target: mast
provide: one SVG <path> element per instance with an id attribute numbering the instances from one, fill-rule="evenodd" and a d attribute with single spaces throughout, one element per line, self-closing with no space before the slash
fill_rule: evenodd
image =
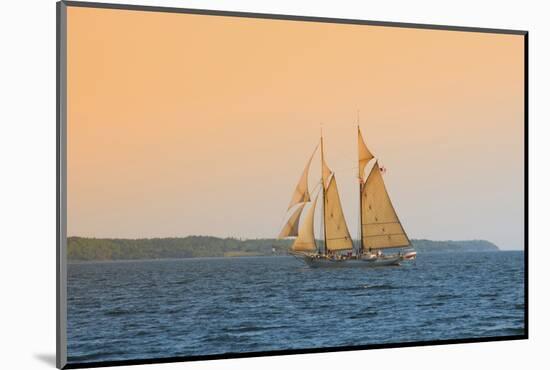
<path id="1" fill-rule="evenodd" d="M 320 140 L 321 144 L 321 171 L 322 173 L 321 178 L 322 176 L 321 183 L 322 190 L 323 206 L 322 213 L 323 235 L 323 239 L 324 243 L 323 254 L 327 255 L 328 250 L 327 246 L 326 233 L 325 210 L 326 193 L 325 184 L 325 179 L 323 174 L 324 162 L 324 149 L 322 131 L 322 126 L 321 129 L 321 136 Z"/>
<path id="2" fill-rule="evenodd" d="M 363 232 L 362 201 L 362 194 L 363 180 L 361 176 L 360 161 L 360 157 L 359 146 L 358 149 L 359 157 L 358 166 L 358 170 L 359 192 L 359 244 L 358 253 L 360 256 L 363 252 Z M 359 117 L 358 115 L 357 130 L 358 137 L 361 137 L 361 134 L 359 126 Z"/>
<path id="3" fill-rule="evenodd" d="M 324 224 L 324 239 L 325 243 L 324 254 L 327 255 L 332 252 L 344 250 L 349 250 L 353 249 L 353 241 L 346 223 L 334 172 L 329 168 L 324 159 L 324 142 L 321 135 L 321 150 L 322 172 L 322 179 L 324 202 L 323 216 Z"/>
<path id="4" fill-rule="evenodd" d="M 326 256 L 332 251 L 350 250 L 353 249 L 353 239 L 350 234 L 346 223 L 338 190 L 334 174 L 327 165 L 324 158 L 324 142 L 321 128 L 320 144 L 321 148 L 321 181 L 323 202 L 323 206 L 321 219 L 324 248 L 319 248 L 319 254 Z M 331 245 L 329 249 L 329 241 Z"/>
<path id="5" fill-rule="evenodd" d="M 364 249 L 364 228 L 365 224 L 364 223 L 369 216 L 364 204 L 363 203 L 363 197 L 367 197 L 367 181 L 363 181 L 365 173 L 365 169 L 367 165 L 374 157 L 374 156 L 367 147 L 363 139 L 359 125 L 359 120 L 357 127 L 358 133 L 358 175 L 360 184 L 359 188 L 360 192 L 360 235 L 361 239 L 360 246 L 361 254 Z M 369 211 L 372 206 L 369 205 Z M 371 249 L 369 245 L 369 250 Z"/>

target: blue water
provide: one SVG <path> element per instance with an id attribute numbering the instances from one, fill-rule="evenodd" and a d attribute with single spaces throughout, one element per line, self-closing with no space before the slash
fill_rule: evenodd
<path id="1" fill-rule="evenodd" d="M 289 349 L 343 346 L 430 340 L 519 335 L 524 333 L 524 289 L 523 252 L 488 252 L 484 253 L 456 253 L 420 254 L 416 262 L 408 266 L 368 269 L 309 269 L 292 257 L 217 258 L 68 264 L 68 362 L 81 362 L 138 359 Z"/>

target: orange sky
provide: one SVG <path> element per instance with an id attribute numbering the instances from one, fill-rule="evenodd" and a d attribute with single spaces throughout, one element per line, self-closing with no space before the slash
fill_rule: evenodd
<path id="1" fill-rule="evenodd" d="M 150 237 L 200 235 L 251 237 L 276 237 L 296 182 L 319 137 L 319 123 L 323 121 L 327 162 L 335 172 L 351 235 L 357 235 L 356 112 L 360 110 L 361 127 L 368 145 L 388 171 L 384 178 L 400 219 L 411 238 L 450 239 L 489 239 L 504 248 L 523 249 L 523 115 L 523 36 L 508 35 L 179 14 L 68 7 L 68 235 L 104 237 Z M 314 183 L 319 171 L 315 160 L 310 183 Z"/>

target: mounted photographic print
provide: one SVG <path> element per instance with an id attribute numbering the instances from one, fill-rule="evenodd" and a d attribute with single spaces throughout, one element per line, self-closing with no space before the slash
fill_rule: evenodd
<path id="1" fill-rule="evenodd" d="M 61 368 L 131 364 L 517 339 L 527 339 L 527 156 L 527 32 L 337 19 L 91 3 L 63 2 L 58 3 L 58 306 L 57 366 Z"/>

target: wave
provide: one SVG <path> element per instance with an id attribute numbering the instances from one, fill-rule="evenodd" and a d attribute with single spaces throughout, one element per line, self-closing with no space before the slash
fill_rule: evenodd
<path id="1" fill-rule="evenodd" d="M 251 326 L 242 326 L 231 328 L 226 328 L 225 331 L 231 333 L 244 333 L 251 332 L 266 331 L 280 329 L 288 328 L 289 326 L 285 325 L 281 325 L 263 326 L 249 325 Z"/>

